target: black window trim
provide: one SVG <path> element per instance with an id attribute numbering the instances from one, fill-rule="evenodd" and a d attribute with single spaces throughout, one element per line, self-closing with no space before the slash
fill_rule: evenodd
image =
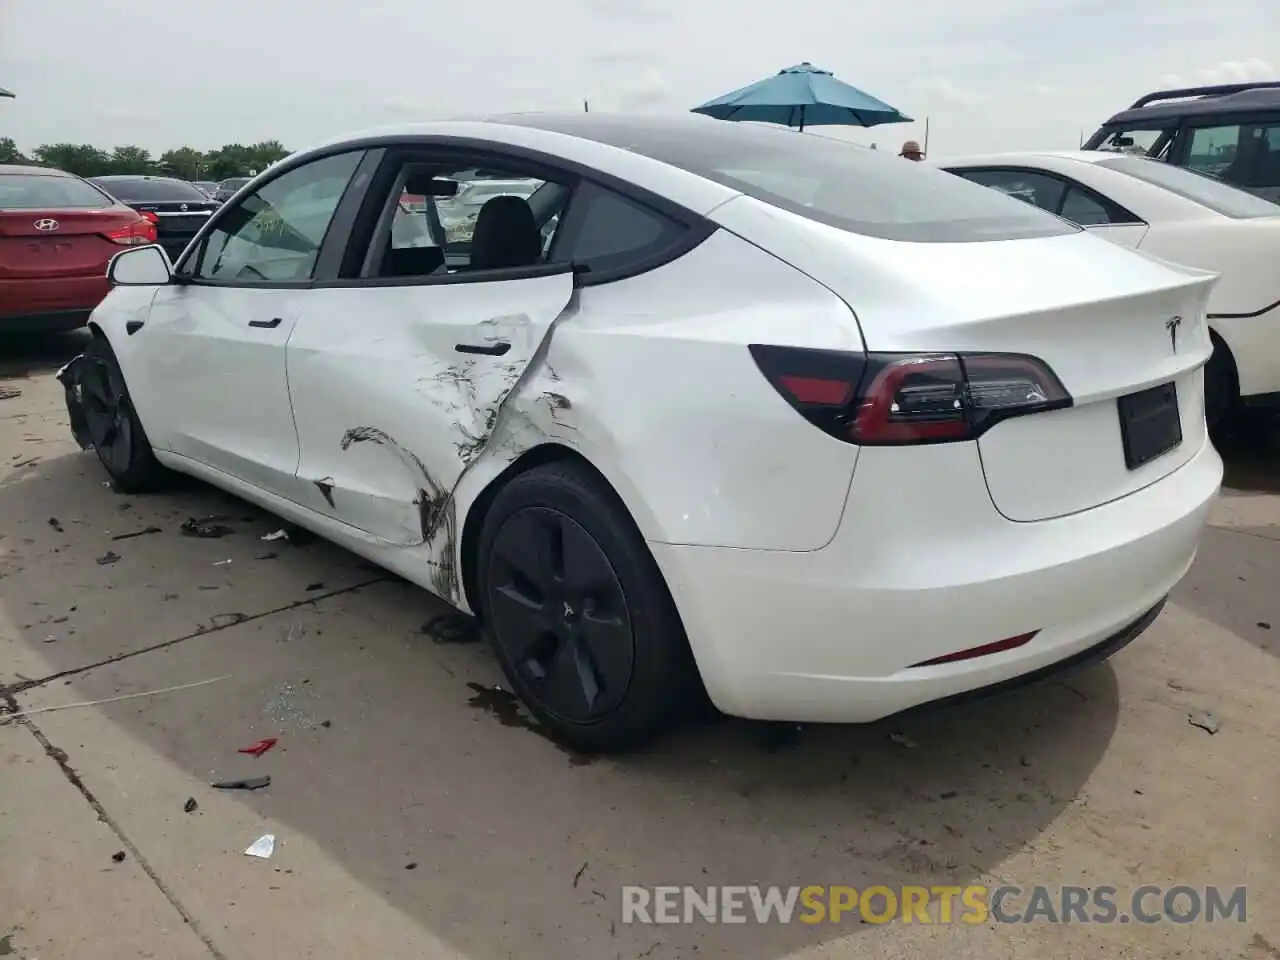
<path id="1" fill-rule="evenodd" d="M 283 176 L 306 164 L 298 162 L 271 169 L 272 176 L 263 179 L 237 204 L 228 203 L 218 208 L 188 245 L 173 274 L 175 282 L 187 286 L 257 289 L 308 289 L 315 286 L 327 254 L 332 260 L 331 246 L 337 245 L 339 236 L 345 238 L 345 233 L 335 230 L 345 206 L 350 202 L 359 204 L 367 187 L 361 185 L 361 175 L 370 163 L 372 151 L 361 148 L 348 148 L 344 147 L 327 151 L 319 151 L 310 156 L 310 160 L 319 161 L 347 154 L 363 154 L 354 168 L 327 228 L 321 243 L 310 278 L 301 280 L 247 280 L 238 278 L 225 280 L 195 276 L 193 272 L 203 252 L 208 236 L 217 229 L 219 223 L 246 200 Z"/>
<path id="2" fill-rule="evenodd" d="M 175 281 L 182 284 L 263 289 L 300 289 L 363 286 L 399 286 L 507 280 L 552 275 L 573 269 L 578 288 L 612 282 L 648 272 L 687 254 L 719 229 L 718 225 L 674 201 L 622 179 L 577 162 L 529 148 L 487 139 L 436 134 L 386 134 L 368 136 L 330 145 L 293 156 L 251 181 L 254 193 L 302 165 L 343 153 L 365 151 L 329 226 L 311 279 L 296 281 L 222 281 L 194 278 L 187 271 L 229 206 L 218 209 L 192 241 L 175 272 Z M 361 174 L 377 170 L 390 150 L 435 151 L 493 156 L 510 166 L 543 168 L 557 173 L 552 179 L 565 183 L 587 180 L 669 218 L 685 228 L 680 240 L 665 249 L 617 270 L 590 272 L 570 264 L 537 264 L 529 267 L 421 278 L 343 278 L 340 274 L 353 226 L 377 177 L 370 177 L 359 187 Z"/>
<path id="3" fill-rule="evenodd" d="M 1065 187 L 1057 204 L 1057 209 L 1049 212 L 1082 229 L 1093 229 L 1142 225 L 1149 226 L 1147 222 L 1122 205 L 1083 183 L 1059 172 L 1038 167 L 1029 167 L 1013 164 L 952 167 L 942 168 L 957 175 L 988 172 L 999 173 L 1036 174 L 1061 183 Z M 1077 189 L 1098 202 L 1106 209 L 1116 211 L 1131 219 L 1091 225 L 1078 224 L 1062 216 L 1061 211 L 1065 205 L 1066 198 L 1071 189 Z"/>
<path id="4" fill-rule="evenodd" d="M 555 275 L 572 271 L 576 288 L 615 282 L 654 270 L 688 253 L 718 229 L 717 225 L 684 207 L 636 185 L 590 167 L 524 147 L 480 139 L 435 135 L 375 138 L 388 152 L 377 176 L 371 181 L 364 210 L 357 215 L 366 229 L 371 229 L 385 202 L 375 195 L 389 189 L 405 162 L 424 162 L 513 171 L 547 182 L 560 183 L 571 190 L 561 215 L 562 225 L 572 216 L 581 183 L 587 183 L 615 194 L 684 228 L 678 238 L 667 246 L 605 271 L 569 261 L 539 263 L 525 267 L 412 277 L 369 278 L 343 275 L 363 256 L 364 234 L 354 230 L 356 217 L 348 227 L 348 246 L 340 268 L 315 279 L 314 286 L 321 288 L 420 286 L 501 281 Z M 560 240 L 556 238 L 549 253 L 553 253 Z"/>

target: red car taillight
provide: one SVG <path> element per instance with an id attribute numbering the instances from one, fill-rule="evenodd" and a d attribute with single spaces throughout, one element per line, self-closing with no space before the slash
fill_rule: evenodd
<path id="1" fill-rule="evenodd" d="M 1001 420 L 1071 406 L 1072 399 L 1052 370 L 1041 359 L 1019 354 L 865 354 L 751 344 L 751 354 L 767 379 L 800 414 L 833 437 L 862 445 L 901 445 L 973 440 Z"/>
<path id="2" fill-rule="evenodd" d="M 144 213 L 135 221 L 127 225 L 108 232 L 104 236 L 113 243 L 125 246 L 139 246 L 157 243 L 158 234 L 157 225 L 158 219 L 154 214 Z"/>

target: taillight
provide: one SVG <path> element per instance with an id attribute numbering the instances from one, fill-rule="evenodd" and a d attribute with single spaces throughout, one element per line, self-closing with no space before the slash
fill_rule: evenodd
<path id="1" fill-rule="evenodd" d="M 125 246 L 139 246 L 157 243 L 158 233 L 157 225 L 158 219 L 153 213 L 145 212 L 138 219 L 123 227 L 118 228 L 104 234 L 107 239 L 117 244 Z"/>
<path id="2" fill-rule="evenodd" d="M 768 380 L 801 415 L 834 437 L 862 445 L 898 445 L 973 440 L 1002 420 L 1071 406 L 1072 399 L 1052 370 L 1041 360 L 1027 355 L 990 353 L 866 354 L 760 345 L 750 345 L 752 356 Z"/>

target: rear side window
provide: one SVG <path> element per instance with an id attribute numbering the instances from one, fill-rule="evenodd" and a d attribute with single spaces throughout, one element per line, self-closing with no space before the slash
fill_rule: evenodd
<path id="1" fill-rule="evenodd" d="M 42 209 L 47 208 L 70 209 L 102 209 L 113 205 L 113 201 L 91 185 L 76 178 L 63 176 L 0 174 L 0 210 Z"/>
<path id="2" fill-rule="evenodd" d="M 1280 216 L 1280 206 L 1262 198 L 1207 176 L 1161 162 L 1141 158 L 1117 157 L 1098 161 L 1099 165 L 1113 169 L 1167 190 L 1225 216 L 1237 219 L 1247 219 L 1259 217 Z"/>
<path id="3" fill-rule="evenodd" d="M 662 214 L 589 182 L 583 182 L 577 190 L 565 215 L 565 222 L 552 250 L 551 260 L 570 261 L 588 270 L 588 277 L 598 280 L 607 275 L 640 266 L 643 261 L 660 256 L 681 240 L 687 228 Z"/>
<path id="4" fill-rule="evenodd" d="M 117 198 L 127 203 L 168 202 L 188 202 L 205 203 L 207 199 L 196 187 L 183 181 L 159 179 L 151 180 L 141 179 L 131 180 L 103 180 L 95 181 L 98 185 Z"/>
<path id="5" fill-rule="evenodd" d="M 644 122 L 584 115 L 582 119 L 513 118 L 510 122 L 565 130 L 574 135 L 641 154 L 718 183 L 795 214 L 854 233 L 886 239 L 922 242 L 963 242 L 1066 235 L 1077 228 L 1028 205 L 928 167 L 839 140 L 761 125 L 723 122 L 697 117 L 644 118 Z"/>

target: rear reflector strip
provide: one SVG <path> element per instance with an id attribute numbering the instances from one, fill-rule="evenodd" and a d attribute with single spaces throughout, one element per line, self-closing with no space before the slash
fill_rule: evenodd
<path id="1" fill-rule="evenodd" d="M 1027 644 L 1038 634 L 1039 630 L 959 651 L 911 665 L 911 668 L 939 665 L 972 659 L 1005 651 L 1018 648 Z"/>

